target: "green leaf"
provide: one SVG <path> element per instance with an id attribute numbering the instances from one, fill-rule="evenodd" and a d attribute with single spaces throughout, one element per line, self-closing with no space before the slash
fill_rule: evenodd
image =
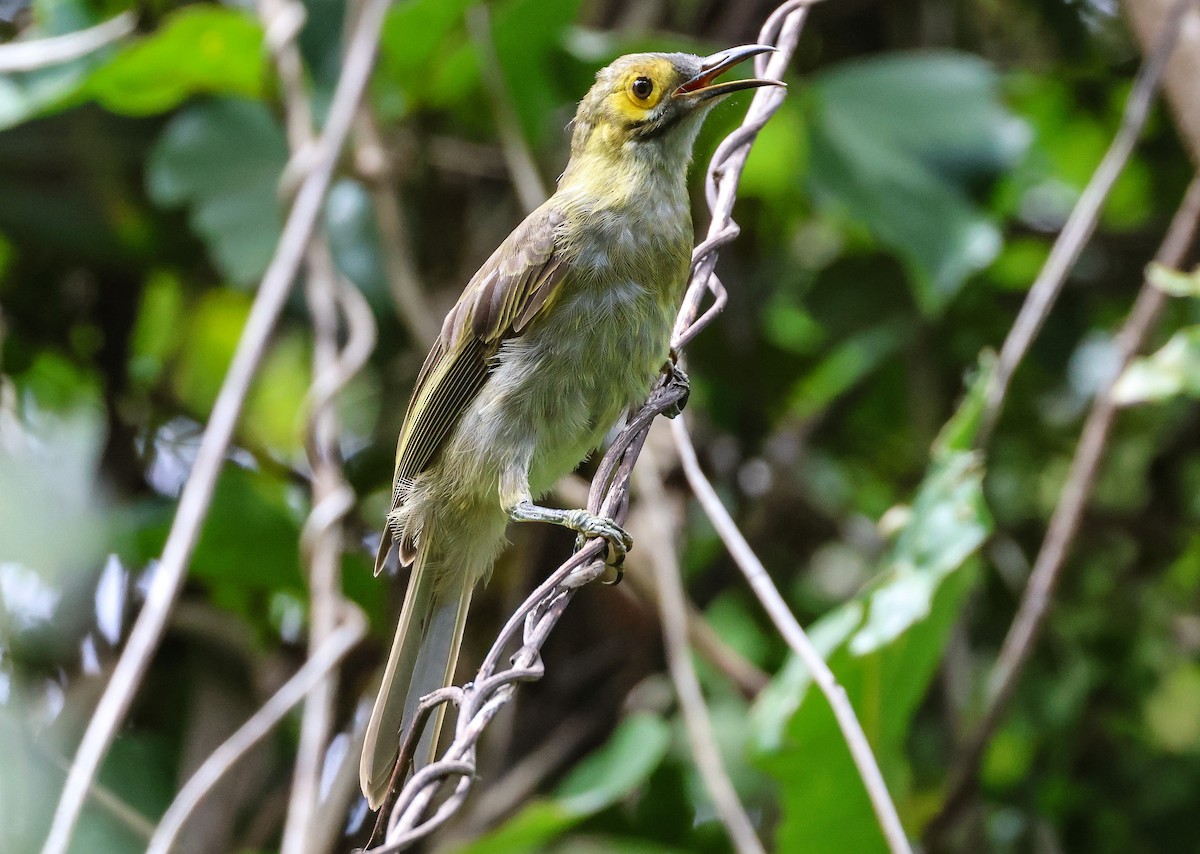
<path id="1" fill-rule="evenodd" d="M 970 382 L 966 395 L 949 421 L 944 425 L 934 443 L 933 454 L 935 459 L 956 452 L 967 451 L 971 449 L 980 427 L 987 400 L 986 395 L 996 369 L 996 354 L 990 350 L 986 350 L 980 355 L 978 366 Z"/>
<path id="2" fill-rule="evenodd" d="M 789 396 L 788 410 L 802 419 L 820 412 L 848 390 L 854 387 L 906 343 L 914 335 L 911 324 L 894 322 L 881 324 L 850 336 L 833 349 L 831 353 L 796 383 Z"/>
<path id="3" fill-rule="evenodd" d="M 163 206 L 188 206 L 191 226 L 204 239 L 218 266 L 230 279 L 243 285 L 257 282 L 270 259 L 283 226 L 276 186 L 287 159 L 287 148 L 283 131 L 263 105 L 245 100 L 221 99 L 189 106 L 168 124 L 150 156 L 147 187 L 154 201 Z"/>
<path id="4" fill-rule="evenodd" d="M 224 289 L 216 289 L 201 296 L 188 313 L 189 322 L 182 344 L 178 365 L 171 376 L 175 393 L 188 411 L 206 416 L 215 401 L 250 310 L 250 301 L 245 294 Z"/>
<path id="5" fill-rule="evenodd" d="M 304 587 L 301 575 L 298 540 L 303 511 L 290 485 L 271 475 L 227 465 L 219 478 L 211 507 L 190 565 L 190 575 L 211 585 L 216 599 L 224 603 L 245 601 L 249 592 L 287 590 L 302 591 Z M 145 531 L 143 546 L 159 554 L 170 520 L 163 520 L 159 526 Z"/>
<path id="6" fill-rule="evenodd" d="M 967 397 L 936 446 L 932 463 L 878 578 L 862 594 L 826 615 L 811 628 L 810 636 L 850 698 L 896 800 L 902 802 L 900 785 L 906 777 L 905 748 L 911 720 L 923 698 L 973 578 L 974 556 L 991 530 L 992 523 L 983 498 L 983 470 L 975 453 L 956 449 L 971 444 L 977 427 L 977 410 L 989 373 L 986 369 L 974 381 Z M 860 777 L 824 695 L 811 689 L 811 674 L 793 656 L 755 703 L 750 718 L 751 742 L 759 765 L 779 782 L 783 814 L 776 840 L 777 850 L 814 852 L 887 851 Z"/>
<path id="7" fill-rule="evenodd" d="M 495 851 L 533 851 L 583 821 L 625 798 L 647 779 L 665 757 L 670 742 L 670 728 L 666 722 L 650 714 L 641 713 L 625 718 L 607 744 L 579 762 L 557 789 L 552 798 L 535 800 L 500 828 L 467 847 L 461 854 L 482 854 Z"/>
<path id="8" fill-rule="evenodd" d="M 172 109 L 191 95 L 204 93 L 238 95 L 253 99 L 261 96 L 264 77 L 264 56 L 261 30 L 256 20 L 245 12 L 225 7 L 196 5 L 182 8 L 167 17 L 155 34 L 125 48 L 91 75 L 82 89 L 81 97 L 90 97 L 114 112 L 132 115 L 147 115 Z"/>
<path id="9" fill-rule="evenodd" d="M 555 59 L 561 56 L 567 29 L 579 16 L 581 0 L 558 0 L 552 4 L 539 0 L 514 0 L 495 15 L 492 36 L 505 84 L 526 138 L 536 145 L 542 143 L 549 132 L 558 132 L 560 128 L 550 119 L 555 118 L 563 99 Z M 574 93 L 571 97 L 577 98 L 582 93 Z"/>
<path id="10" fill-rule="evenodd" d="M 454 47 L 463 48 L 464 15 L 473 0 L 410 0 L 393 6 L 387 14 L 381 36 L 378 78 L 387 84 L 380 93 L 388 116 L 400 116 L 410 112 L 413 106 L 429 100 L 431 79 L 436 79 L 448 55 L 455 52 L 451 47 L 449 36 L 458 31 L 459 37 Z"/>
<path id="11" fill-rule="evenodd" d="M 1146 276 L 1151 284 L 1164 292 L 1173 296 L 1184 297 L 1200 297 L 1200 267 L 1195 268 L 1191 273 L 1185 273 L 1181 271 L 1172 269 L 1156 262 L 1147 265 Z"/>
<path id="12" fill-rule="evenodd" d="M 52 356 L 41 356 L 18 380 L 25 412 L 0 411 L 0 532 L 0 564 L 24 565 L 56 585 L 101 561 L 109 512 L 99 481 L 99 464 L 104 441 L 103 412 L 84 403 L 91 390 L 79 387 L 82 379 L 72 374 L 73 366 Z M 66 401 L 66 411 L 53 412 L 45 405 L 61 395 Z M 0 380 L 0 392 L 14 393 L 6 380 Z M 63 387 L 47 395 L 46 384 Z"/>
<path id="13" fill-rule="evenodd" d="M 862 223 L 906 265 L 918 303 L 927 315 L 937 316 L 970 275 L 991 263 L 1001 249 L 999 229 L 969 197 L 970 185 L 982 178 L 990 178 L 1015 163 L 1023 154 L 1029 139 L 1028 128 L 1000 104 L 994 70 L 979 58 L 943 51 L 851 62 L 821 76 L 813 85 L 809 104 L 810 180 L 816 199 L 829 211 Z"/>
<path id="14" fill-rule="evenodd" d="M 1118 404 L 1127 406 L 1140 403 L 1165 401 L 1182 395 L 1193 397 L 1200 396 L 1200 324 L 1179 330 L 1159 350 L 1147 357 L 1135 359 L 1118 380 L 1113 390 L 1114 398 Z"/>
<path id="15" fill-rule="evenodd" d="M 311 379 L 311 350 L 307 339 L 293 332 L 283 336 L 273 345 L 264 362 L 246 405 L 246 410 L 242 419 L 242 432 L 254 447 L 264 448 L 284 457 L 301 457 L 303 448 L 305 404 Z"/>

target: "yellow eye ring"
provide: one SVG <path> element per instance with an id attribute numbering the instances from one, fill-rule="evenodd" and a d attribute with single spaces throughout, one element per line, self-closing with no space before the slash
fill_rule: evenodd
<path id="1" fill-rule="evenodd" d="M 629 83 L 626 89 L 630 101 L 641 108 L 648 109 L 654 107 L 660 99 L 662 93 L 651 78 L 645 75 L 637 75 Z"/>

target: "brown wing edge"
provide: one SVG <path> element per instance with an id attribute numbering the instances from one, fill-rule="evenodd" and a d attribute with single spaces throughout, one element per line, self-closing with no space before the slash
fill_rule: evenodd
<path id="1" fill-rule="evenodd" d="M 505 338 L 519 336 L 550 301 L 568 266 L 557 249 L 557 237 L 565 218 L 556 208 L 544 207 L 530 215 L 493 254 L 472 279 L 444 321 L 441 333 L 427 356 L 418 375 L 398 442 L 391 511 L 376 554 L 375 575 L 381 573 L 393 543 L 397 544 L 401 565 L 410 565 L 417 555 L 416 531 L 396 530 L 392 515 L 403 506 L 407 485 L 430 465 L 468 404 L 482 387 L 490 373 L 489 360 Z M 436 379 L 437 386 L 423 399 L 424 386 L 439 373 L 436 368 L 456 344 L 466 339 L 451 363 Z"/>

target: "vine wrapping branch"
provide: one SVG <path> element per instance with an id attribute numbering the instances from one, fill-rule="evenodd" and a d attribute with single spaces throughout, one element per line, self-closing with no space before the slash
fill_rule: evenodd
<path id="1" fill-rule="evenodd" d="M 160 562 L 125 648 L 85 732 L 57 807 L 42 854 L 65 854 L 88 791 L 141 682 L 164 631 L 172 609 L 182 587 L 188 564 L 209 510 L 217 480 L 244 403 L 274 327 L 290 291 L 320 213 L 342 148 L 374 65 L 383 20 L 390 0 L 368 0 L 347 47 L 346 62 L 334 93 L 324 131 L 312 151 L 312 166 L 298 191 L 274 255 L 263 278 L 230 367 L 220 389 L 170 529 Z"/>
<path id="2" fill-rule="evenodd" d="M 372 854 L 385 854 L 401 850 L 436 830 L 461 808 L 474 781 L 477 742 L 492 719 L 513 696 L 517 682 L 540 680 L 544 670 L 539 651 L 578 588 L 603 575 L 602 543 L 593 539 L 566 561 L 523 602 L 499 634 L 472 683 L 428 695 L 405 734 L 393 782 L 406 773 L 422 728 L 436 707 L 447 702 L 457 706 L 454 738 L 442 757 L 418 771 L 380 811 L 381 824 L 386 819 L 384 845 L 371 849 Z M 707 174 L 708 200 L 712 219 L 707 238 L 694 249 L 689 285 L 675 325 L 671 346 L 677 351 L 709 324 L 725 303 L 724 290 L 714 273 L 718 251 L 740 233 L 731 216 L 738 180 L 753 139 L 783 102 L 784 90 L 773 87 L 758 89 L 742 124 L 717 148 Z M 623 522 L 627 510 L 632 469 L 654 418 L 680 404 L 687 392 L 680 373 L 672 372 L 661 382 L 604 455 L 591 486 L 587 510 Z M 768 61 L 757 63 L 756 76 L 780 79 L 792 58 L 811 0 L 791 0 L 778 7 L 765 23 L 757 42 L 778 47 Z M 521 632 L 521 643 L 509 666 L 501 669 L 499 661 Z M 706 290 L 714 293 L 714 304 L 701 315 L 700 308 Z M 432 814 L 428 814 L 434 799 L 450 785 L 454 786 Z"/>

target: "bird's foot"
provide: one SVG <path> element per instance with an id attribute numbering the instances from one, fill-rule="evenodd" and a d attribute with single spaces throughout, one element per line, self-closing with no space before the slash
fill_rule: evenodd
<path id="1" fill-rule="evenodd" d="M 667 376 L 666 388 L 670 390 L 679 390 L 680 398 L 664 409 L 662 414 L 669 419 L 674 419 L 682 413 L 690 396 L 690 381 L 687 374 L 678 364 L 672 350 L 672 359 L 664 365 L 663 371 Z"/>
<path id="2" fill-rule="evenodd" d="M 585 509 L 568 510 L 564 525 L 577 532 L 576 550 L 582 549 L 588 539 L 599 538 L 605 540 L 606 548 L 604 564 L 612 570 L 615 577 L 604 579 L 605 583 L 618 584 L 623 575 L 623 565 L 625 557 L 633 542 L 632 537 L 612 519 L 594 514 Z"/>
<path id="3" fill-rule="evenodd" d="M 620 582 L 623 572 L 621 568 L 627 552 L 632 546 L 632 537 L 612 519 L 592 513 L 583 509 L 562 510 L 541 507 L 526 500 L 517 503 L 510 512 L 510 518 L 516 521 L 540 521 L 559 525 L 574 531 L 579 535 L 576 544 L 577 550 L 583 546 L 589 538 L 602 538 L 607 545 L 603 563 L 613 571 L 604 579 L 605 583 L 614 584 Z"/>

